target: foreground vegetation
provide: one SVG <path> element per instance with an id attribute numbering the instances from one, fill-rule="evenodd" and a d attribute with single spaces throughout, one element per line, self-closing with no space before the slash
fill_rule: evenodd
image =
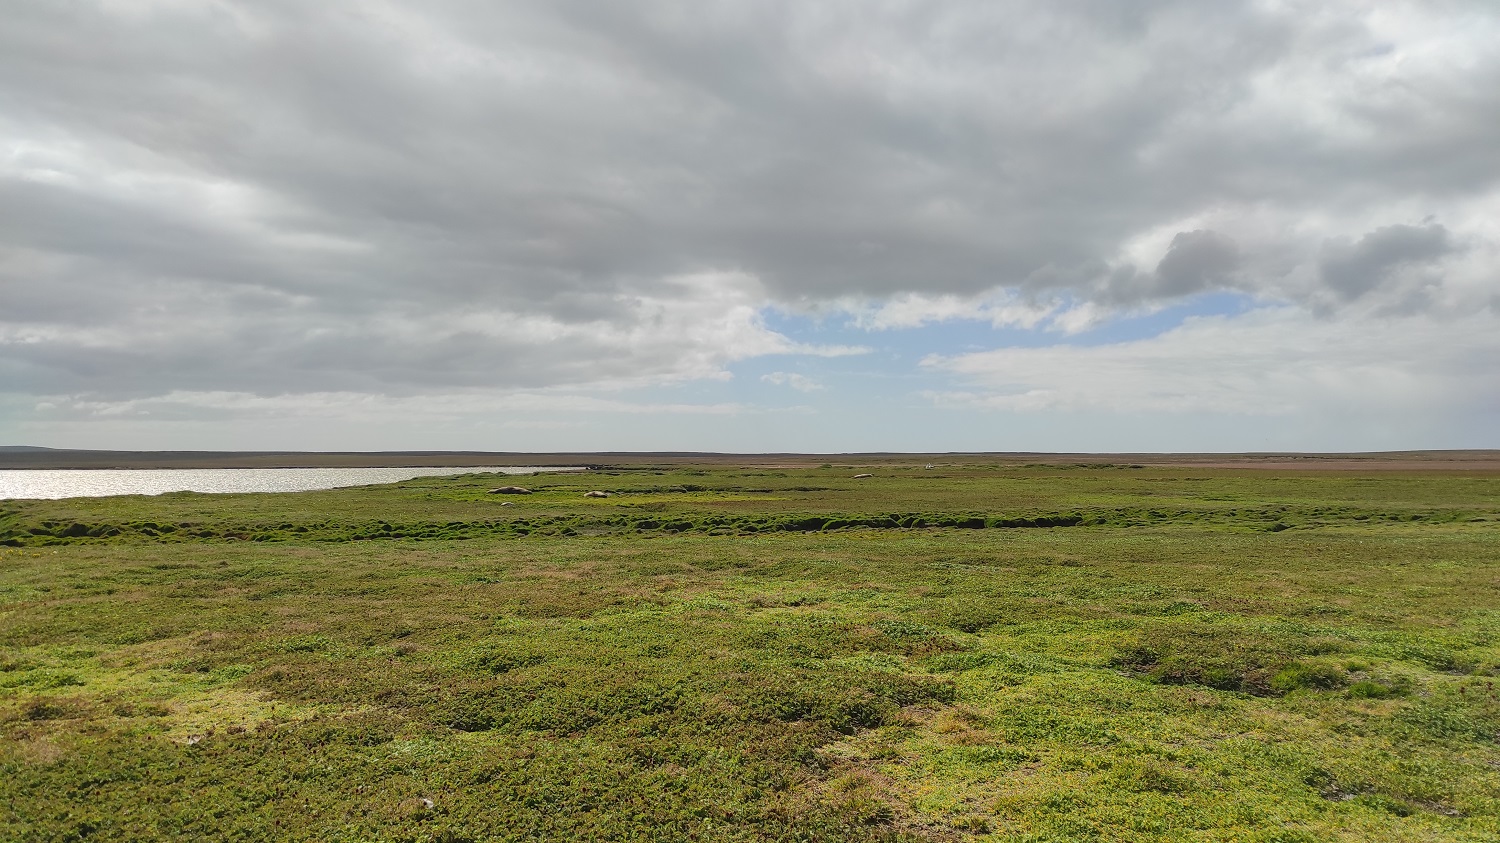
<path id="1" fill-rule="evenodd" d="M 470 476 L 319 493 L 0 502 L 0 840 L 38 840 L 1216 840 L 1496 840 L 1500 824 L 1500 477 L 1483 474 L 1274 474 L 1202 469 L 978 465 L 779 469 L 637 469 L 525 478 L 534 495 L 487 495 L 496 478 Z"/>

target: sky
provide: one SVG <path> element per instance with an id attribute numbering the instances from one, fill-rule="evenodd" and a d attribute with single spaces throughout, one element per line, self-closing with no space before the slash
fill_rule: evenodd
<path id="1" fill-rule="evenodd" d="M 0 22 L 0 444 L 116 449 L 872 451 L 1339 451 L 1500 447 L 1500 4 L 1494 2 L 1106 0 L 691 0 L 422 0 L 74 0 L 7 0 Z"/>

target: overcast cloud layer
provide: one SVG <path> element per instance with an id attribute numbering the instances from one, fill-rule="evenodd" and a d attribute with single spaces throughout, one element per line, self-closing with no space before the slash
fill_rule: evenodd
<path id="1" fill-rule="evenodd" d="M 631 2 L 12 1 L 0 21 L 0 441 L 77 447 L 843 449 L 1339 449 L 1500 446 L 1500 7 L 1490 2 Z"/>

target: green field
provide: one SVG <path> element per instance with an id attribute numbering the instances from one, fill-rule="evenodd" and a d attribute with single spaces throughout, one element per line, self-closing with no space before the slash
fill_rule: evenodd
<path id="1" fill-rule="evenodd" d="M 976 460 L 971 464 L 763 468 L 638 466 L 571 476 L 425 478 L 387 486 L 280 495 L 198 495 L 0 502 L 0 841 L 191 840 L 443 841 L 538 840 L 1496 841 L 1500 831 L 1500 475 L 1490 472 L 1283 472 L 1130 465 L 1016 465 Z M 515 481 L 533 495 L 489 495 L 487 488 Z"/>

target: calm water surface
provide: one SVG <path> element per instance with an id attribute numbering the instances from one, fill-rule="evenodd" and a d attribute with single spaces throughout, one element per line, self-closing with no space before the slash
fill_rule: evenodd
<path id="1" fill-rule="evenodd" d="M 303 491 L 395 482 L 418 477 L 479 473 L 522 474 L 540 471 L 564 471 L 577 469 L 537 466 L 511 467 L 307 468 L 52 470 L 0 470 L 0 499 L 51 499 L 136 494 L 152 495 L 176 491 L 223 493 Z"/>

